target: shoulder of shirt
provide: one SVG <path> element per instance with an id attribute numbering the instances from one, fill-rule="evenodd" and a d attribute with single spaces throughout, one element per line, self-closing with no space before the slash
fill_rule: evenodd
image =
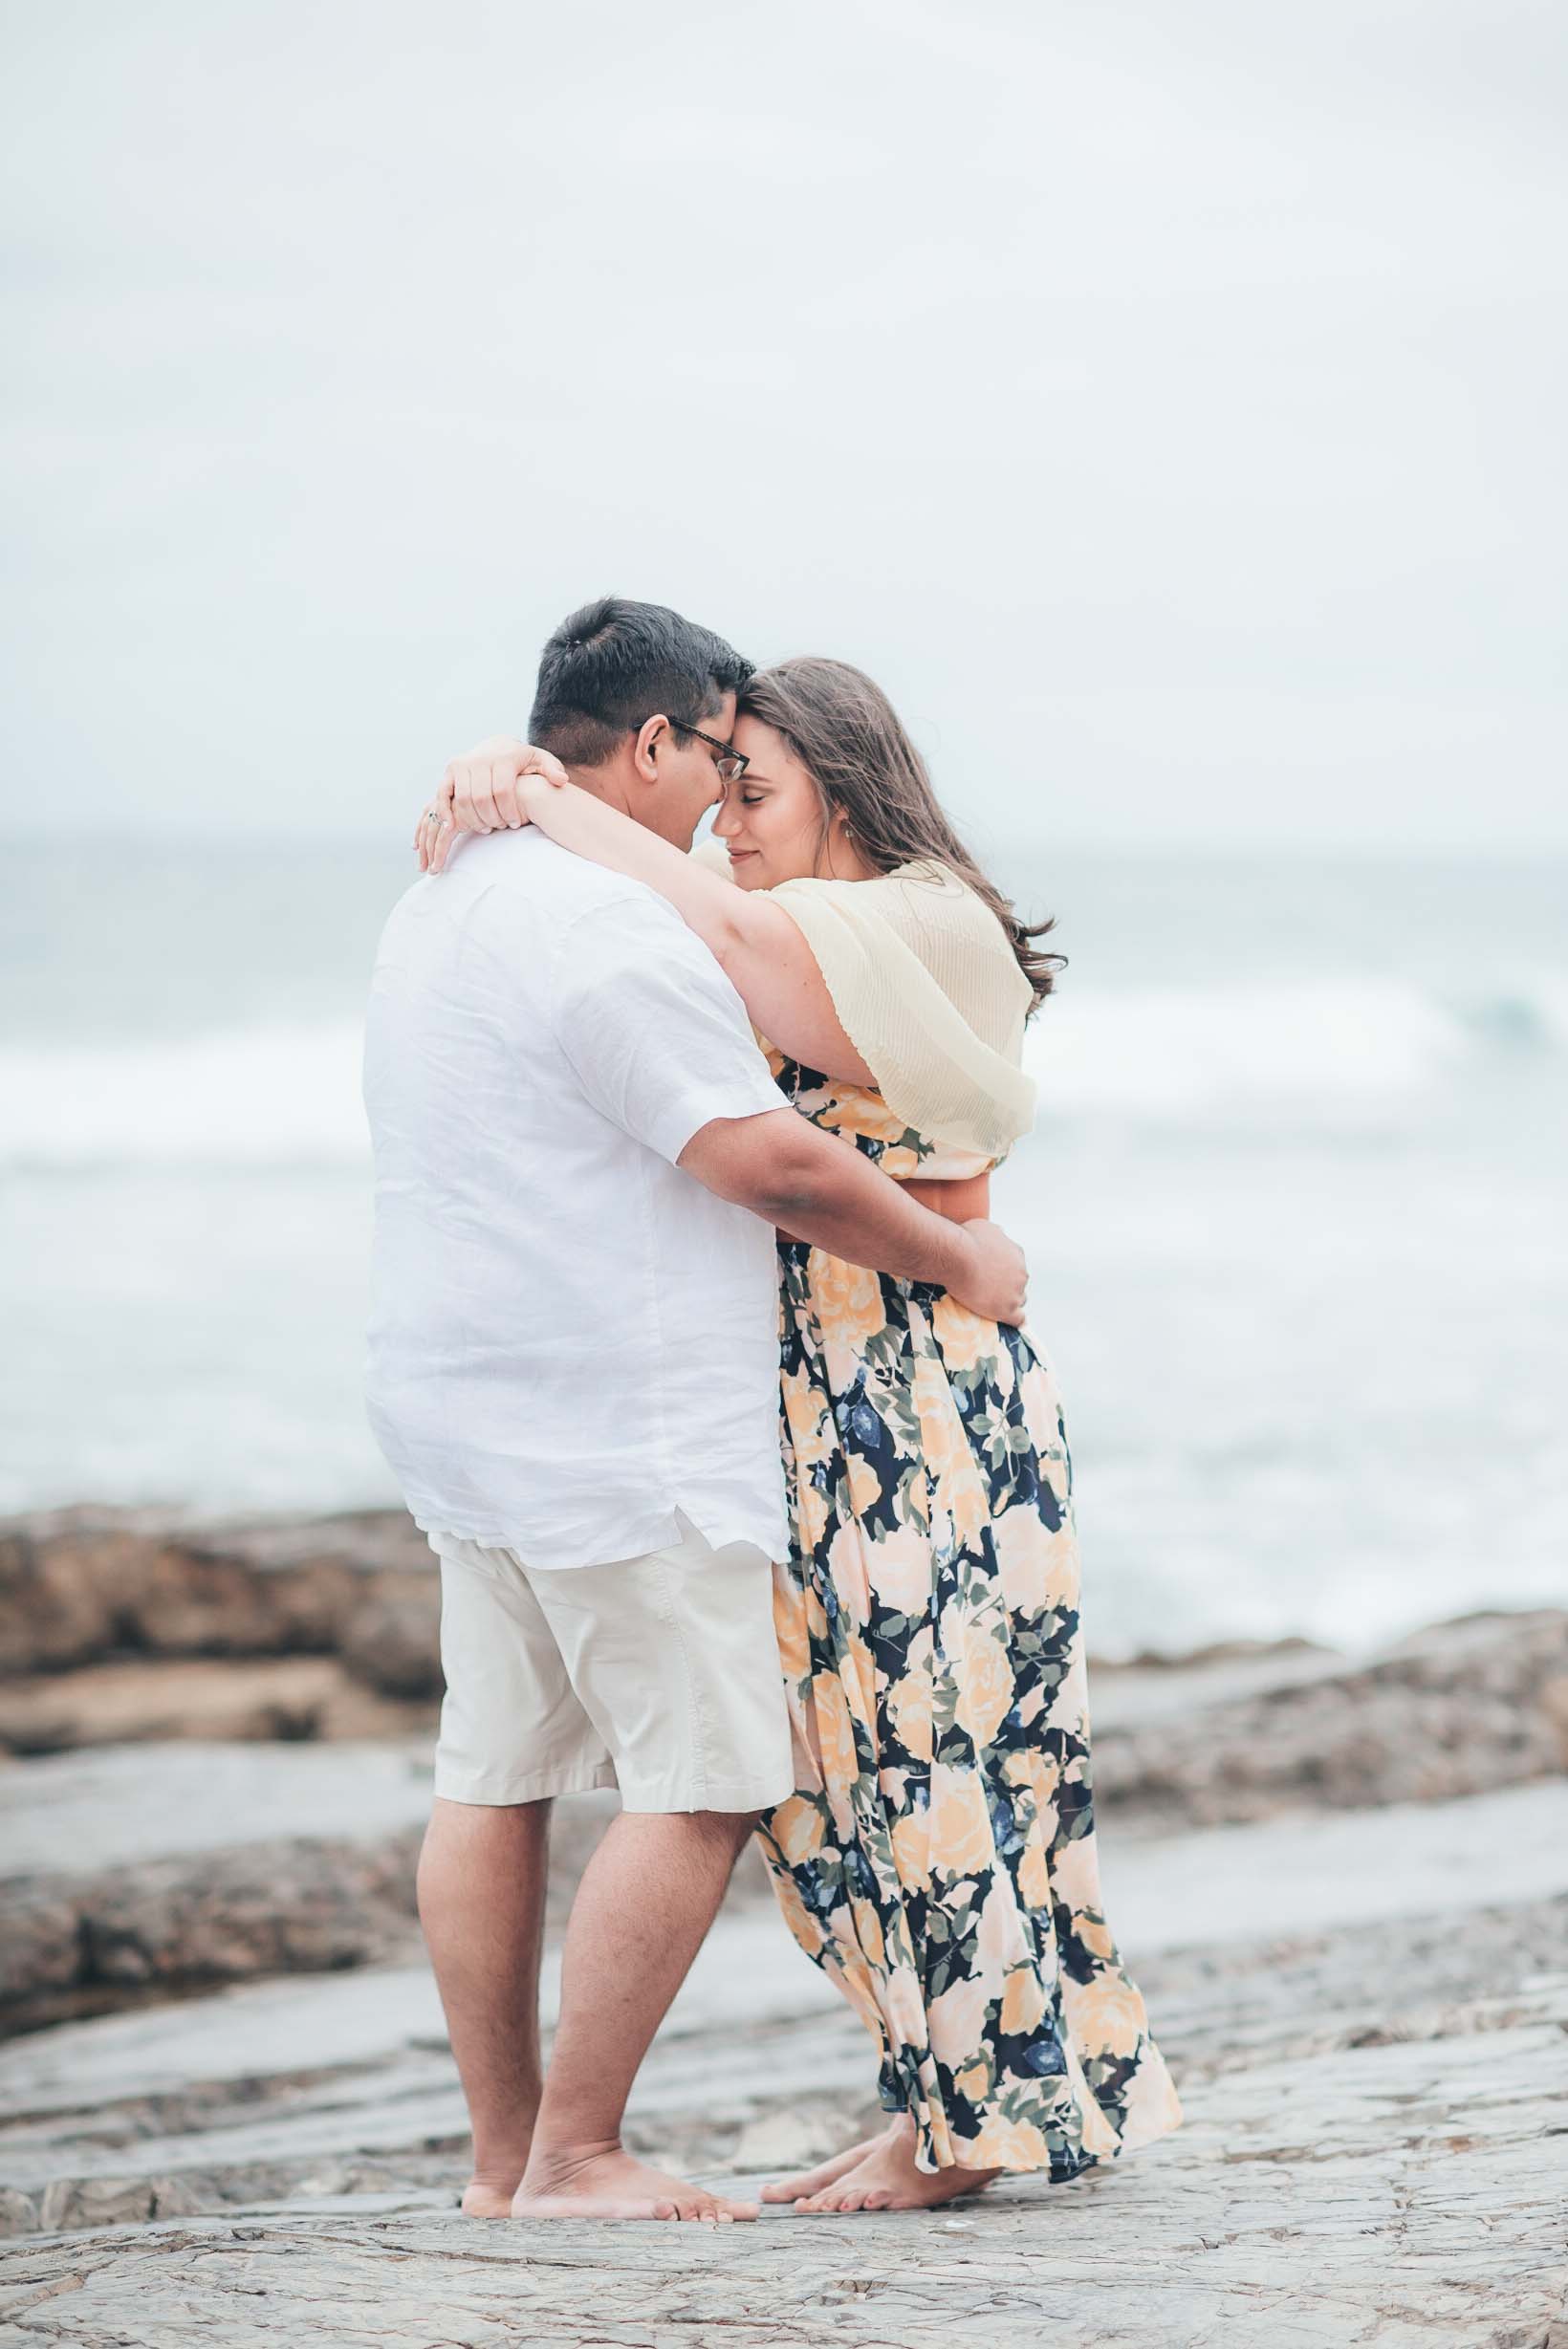
<path id="1" fill-rule="evenodd" d="M 666 901 L 642 881 L 616 873 L 559 846 L 538 832 L 490 834 L 468 850 L 469 890 L 465 909 L 468 917 L 504 912 L 509 903 L 525 899 L 535 921 L 543 920 L 552 935 L 559 937 L 582 920 L 606 914 L 648 915 L 686 929 Z M 453 875 L 464 868 L 454 860 Z"/>

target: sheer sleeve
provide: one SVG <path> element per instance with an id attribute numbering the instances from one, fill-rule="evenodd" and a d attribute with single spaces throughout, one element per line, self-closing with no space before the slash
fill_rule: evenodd
<path id="1" fill-rule="evenodd" d="M 921 862 L 869 881 L 790 881 L 769 892 L 797 924 L 820 968 L 840 1024 L 870 1070 L 889 1109 L 932 1141 L 1000 1159 L 1034 1122 L 1035 1087 L 1021 1068 L 1023 1033 L 1033 993 L 995 915 L 958 877 L 940 864 Z"/>

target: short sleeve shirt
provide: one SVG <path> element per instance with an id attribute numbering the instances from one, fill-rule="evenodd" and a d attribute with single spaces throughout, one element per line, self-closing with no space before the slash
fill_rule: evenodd
<path id="1" fill-rule="evenodd" d="M 707 948 L 656 893 L 576 858 L 529 828 L 466 841 L 442 878 L 418 881 L 391 913 L 379 947 L 367 1020 L 363 1088 L 376 1158 L 376 1217 L 366 1398 L 373 1426 L 420 1526 L 513 1549 L 533 1566 L 561 1569 L 640 1555 L 679 1539 L 678 1509 L 714 1543 L 748 1539 L 778 1558 L 786 1544 L 779 1439 L 776 1269 L 772 1229 L 712 1195 L 674 1163 L 704 1124 L 784 1109 L 735 990 Z"/>

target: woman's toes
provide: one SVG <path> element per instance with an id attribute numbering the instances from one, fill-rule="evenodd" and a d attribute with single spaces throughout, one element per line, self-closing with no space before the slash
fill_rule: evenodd
<path id="1" fill-rule="evenodd" d="M 868 2139 L 829 2159 L 811 2170 L 783 2180 L 763 2189 L 763 2201 L 798 2203 L 822 2191 L 857 2166 L 880 2142 L 880 2139 Z"/>

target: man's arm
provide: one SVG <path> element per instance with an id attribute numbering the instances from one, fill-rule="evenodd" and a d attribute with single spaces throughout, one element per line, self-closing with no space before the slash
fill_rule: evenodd
<path id="1" fill-rule="evenodd" d="M 875 1077 L 839 1020 L 820 967 L 797 924 L 765 890 L 743 891 L 702 860 L 676 848 L 633 817 L 571 784 L 561 764 L 548 751 L 495 736 L 448 767 L 430 804 L 445 819 L 434 827 L 423 822 L 415 834 L 423 866 L 439 874 L 453 841 L 465 831 L 483 831 L 533 822 L 567 850 L 651 888 L 671 905 L 730 975 L 755 1028 L 793 1058 L 825 1075 L 869 1084 Z"/>
<path id="2" fill-rule="evenodd" d="M 939 1284 L 981 1316 L 1016 1326 L 1022 1319 L 1027 1296 L 1027 1268 L 1022 1253 L 999 1228 L 987 1222 L 957 1224 L 920 1206 L 850 1144 L 817 1128 L 790 1108 L 750 1117 L 713 1120 L 691 1137 L 676 1163 L 708 1189 L 842 1259 L 905 1278 Z"/>
<path id="3" fill-rule="evenodd" d="M 651 896 L 639 895 L 596 908 L 575 919 L 558 947 L 551 998 L 555 1033 L 589 1099 L 605 1118 L 717 1193 L 846 1260 L 944 1287 L 983 1316 L 1015 1324 L 1022 1315 L 1027 1275 L 1021 1253 L 998 1228 L 979 1220 L 961 1226 L 915 1203 L 856 1149 L 786 1107 L 751 1035 L 740 998 L 710 954 L 669 908 Z"/>

